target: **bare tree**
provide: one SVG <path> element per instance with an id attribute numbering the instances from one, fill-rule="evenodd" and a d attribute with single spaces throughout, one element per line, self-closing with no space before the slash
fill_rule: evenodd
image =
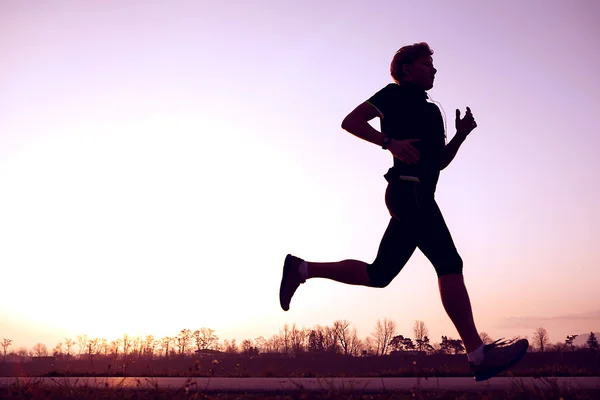
<path id="1" fill-rule="evenodd" d="M 374 339 L 377 347 L 377 355 L 386 355 L 389 350 L 389 344 L 391 340 L 396 334 L 396 323 L 392 319 L 384 318 L 383 323 L 381 320 L 377 320 L 375 332 L 371 333 Z"/>
<path id="2" fill-rule="evenodd" d="M 278 353 L 282 352 L 283 345 L 281 340 L 278 334 L 276 334 L 272 336 L 265 342 L 265 348 L 264 352 L 267 353 Z"/>
<path id="3" fill-rule="evenodd" d="M 202 328 L 193 332 L 193 336 L 198 351 L 199 350 L 203 350 L 212 349 L 218 341 L 218 336 L 214 335 L 215 331 L 209 328 Z"/>
<path id="4" fill-rule="evenodd" d="M 350 322 L 346 320 L 335 320 L 333 326 L 333 328 L 336 339 L 344 355 L 350 355 L 350 345 L 351 335 Z"/>
<path id="5" fill-rule="evenodd" d="M 168 358 L 170 348 L 174 342 L 174 338 L 172 337 L 164 337 L 160 340 L 161 344 L 161 348 L 164 349 L 164 357 L 167 358 Z"/>
<path id="6" fill-rule="evenodd" d="M 17 351 L 17 355 L 23 359 L 24 359 L 29 356 L 29 352 L 27 348 L 22 346 Z"/>
<path id="7" fill-rule="evenodd" d="M 12 345 L 12 340 L 10 339 L 4 338 L 1 343 L 1 345 L 3 349 L 3 363 L 5 363 L 6 359 L 7 352 L 8 348 Z"/>
<path id="8" fill-rule="evenodd" d="M 128 334 L 124 334 L 121 342 L 123 350 L 123 355 L 126 359 L 130 353 L 131 347 L 132 349 L 133 343 L 131 338 Z"/>
<path id="9" fill-rule="evenodd" d="M 254 341 L 255 345 L 259 352 L 264 352 L 267 346 L 267 340 L 262 336 L 258 336 Z"/>
<path id="10" fill-rule="evenodd" d="M 188 353 L 192 338 L 192 331 L 188 329 L 182 329 L 177 337 L 176 336 L 176 341 L 178 349 L 179 354 L 184 355 Z"/>
<path id="11" fill-rule="evenodd" d="M 143 343 L 143 353 L 144 357 L 146 357 L 152 359 L 154 355 L 157 344 L 157 342 L 154 336 L 152 335 L 147 335 Z"/>
<path id="12" fill-rule="evenodd" d="M 120 337 L 116 339 L 111 341 L 109 350 L 111 354 L 115 359 L 118 357 L 123 341 Z"/>
<path id="13" fill-rule="evenodd" d="M 78 355 L 82 356 L 81 355 L 86 353 L 88 343 L 89 339 L 87 334 L 83 334 L 85 335 L 77 336 L 78 351 L 79 349 Z"/>
<path id="14" fill-rule="evenodd" d="M 291 343 L 290 337 L 291 331 L 290 327 L 286 322 L 283 327 L 284 328 L 279 330 L 279 335 L 282 340 L 283 348 L 283 352 L 285 353 L 289 353 L 291 348 Z"/>
<path id="15" fill-rule="evenodd" d="M 239 353 L 239 348 L 236 342 L 236 340 L 235 338 L 229 341 L 227 340 L 224 341 L 224 349 L 226 353 L 235 354 Z"/>
<path id="16" fill-rule="evenodd" d="M 326 352 L 335 353 L 339 353 L 339 348 L 337 339 L 334 328 L 329 326 L 323 326 L 325 327 L 320 327 L 323 331 L 323 344 Z"/>
<path id="17" fill-rule="evenodd" d="M 358 337 L 357 330 L 356 328 L 353 328 L 350 334 L 349 343 L 349 354 L 353 356 L 359 356 L 364 348 L 362 340 Z"/>
<path id="18" fill-rule="evenodd" d="M 538 327 L 534 333 L 533 338 L 534 345 L 540 350 L 538 351 L 544 352 L 546 348 L 550 343 L 547 331 L 544 327 Z"/>
<path id="19" fill-rule="evenodd" d="M 377 354 L 376 344 L 375 341 L 372 336 L 367 336 L 369 337 L 366 337 L 363 343 L 363 346 L 362 351 L 363 351 L 368 355 Z"/>
<path id="20" fill-rule="evenodd" d="M 42 343 L 38 343 L 33 346 L 33 347 L 31 352 L 32 356 L 39 357 L 44 357 L 48 356 L 48 350 L 46 345 Z"/>
<path id="21" fill-rule="evenodd" d="M 305 345 L 307 335 L 304 329 L 298 329 L 295 322 L 293 324 L 290 331 L 290 344 L 292 352 L 296 353 L 296 354 L 304 351 L 306 346 Z"/>
<path id="22" fill-rule="evenodd" d="M 52 352 L 53 356 L 61 359 L 64 353 L 63 348 L 63 343 L 58 343 L 54 348 Z"/>
<path id="23" fill-rule="evenodd" d="M 69 338 L 65 338 L 65 342 L 64 344 L 66 348 L 66 352 L 67 359 L 69 359 L 71 355 L 71 351 L 75 344 L 75 342 L 73 339 Z"/>
<path id="24" fill-rule="evenodd" d="M 102 355 L 106 357 L 108 353 L 109 348 L 108 341 L 106 338 L 101 338 L 99 343 L 98 346 L 98 350 Z"/>
<path id="25" fill-rule="evenodd" d="M 419 351 L 423 351 L 424 347 L 424 338 L 429 335 L 429 331 L 424 322 L 419 320 L 416 320 L 413 326 L 413 335 L 415 339 L 416 349 Z"/>

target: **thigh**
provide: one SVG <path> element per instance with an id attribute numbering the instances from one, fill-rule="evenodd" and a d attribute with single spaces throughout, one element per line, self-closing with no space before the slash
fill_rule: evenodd
<path id="1" fill-rule="evenodd" d="M 367 269 L 373 286 L 382 287 L 390 283 L 398 274 L 413 254 L 417 246 L 418 209 L 411 185 L 402 185 L 401 187 L 393 186 L 387 188 L 386 195 L 386 204 L 391 215 L 388 225 L 380 243 L 376 259 Z"/>
<path id="2" fill-rule="evenodd" d="M 422 209 L 418 241 L 417 245 L 426 257 L 430 260 L 439 276 L 452 273 L 462 273 L 462 259 L 458 253 L 449 230 L 446 224 L 442 214 L 436 202 L 432 201 L 426 208 Z"/>

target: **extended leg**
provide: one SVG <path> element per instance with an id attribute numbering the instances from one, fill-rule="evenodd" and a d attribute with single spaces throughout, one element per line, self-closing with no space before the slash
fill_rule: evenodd
<path id="1" fill-rule="evenodd" d="M 441 299 L 445 310 L 458 332 L 468 353 L 478 349 L 482 343 L 474 321 L 471 304 L 462 273 L 463 266 L 461 258 L 457 251 L 452 238 L 440 210 L 435 202 L 430 203 L 425 211 L 419 238 L 419 247 L 434 266 L 436 270 Z"/>
<path id="2" fill-rule="evenodd" d="M 440 276 L 438 279 L 439 288 L 442 302 L 446 312 L 456 328 L 464 344 L 465 348 L 468 353 L 472 352 L 481 346 L 482 342 L 475 325 L 469 296 L 464 281 L 463 275 L 458 273 Z"/>

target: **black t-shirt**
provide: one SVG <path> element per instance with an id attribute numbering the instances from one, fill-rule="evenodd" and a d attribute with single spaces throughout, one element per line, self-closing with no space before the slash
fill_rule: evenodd
<path id="1" fill-rule="evenodd" d="M 391 83 L 373 95 L 367 102 L 377 108 L 380 114 L 381 132 L 396 140 L 411 139 L 420 139 L 420 141 L 412 144 L 420 151 L 419 164 L 406 164 L 394 157 L 394 166 L 390 171 L 396 176 L 400 175 L 405 176 L 415 177 L 425 184 L 432 184 L 434 189 L 439 176 L 441 156 L 445 143 L 445 133 L 444 122 L 439 108 L 433 103 L 429 102 L 426 92 L 414 85 L 406 82 L 400 85 Z"/>

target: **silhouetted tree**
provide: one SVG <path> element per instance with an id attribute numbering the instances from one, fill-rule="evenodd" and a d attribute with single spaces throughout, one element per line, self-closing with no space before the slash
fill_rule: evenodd
<path id="1" fill-rule="evenodd" d="M 353 328 L 350 335 L 349 344 L 350 342 L 349 354 L 353 356 L 357 356 L 360 355 L 364 347 L 363 345 L 363 341 L 358 337 L 357 330 L 356 328 Z"/>
<path id="2" fill-rule="evenodd" d="M 400 351 L 415 350 L 415 346 L 411 338 L 406 338 L 402 335 L 397 335 L 392 338 L 390 342 L 390 346 L 392 350 Z"/>
<path id="3" fill-rule="evenodd" d="M 29 352 L 27 348 L 23 346 L 17 350 L 17 355 L 23 359 L 29 356 Z"/>
<path id="4" fill-rule="evenodd" d="M 415 341 L 416 347 L 418 351 L 424 351 L 424 344 L 423 340 L 429 333 L 428 329 L 423 321 L 417 320 L 413 326 L 413 336 L 415 337 Z"/>
<path id="5" fill-rule="evenodd" d="M 3 349 L 3 363 L 5 363 L 6 359 L 7 352 L 8 348 L 12 345 L 12 340 L 10 339 L 4 338 L 1 343 L 1 345 Z"/>
<path id="6" fill-rule="evenodd" d="M 548 334 L 545 328 L 541 327 L 538 327 L 534 333 L 533 337 L 534 345 L 540 350 L 538 351 L 544 352 L 546 348 L 549 344 L 550 343 L 549 339 Z"/>
<path id="7" fill-rule="evenodd" d="M 280 328 L 279 335 L 282 341 L 283 347 L 283 352 L 285 353 L 289 353 L 291 349 L 291 338 L 290 340 L 291 331 L 290 327 L 288 323 L 285 323 L 282 330 Z"/>
<path id="8" fill-rule="evenodd" d="M 422 341 L 421 348 L 422 349 L 418 351 L 424 351 L 428 353 L 432 353 L 434 352 L 434 348 L 432 344 L 431 345 L 430 340 L 428 336 L 425 336 Z"/>
<path id="9" fill-rule="evenodd" d="M 445 354 L 460 354 L 465 351 L 462 341 L 459 339 L 453 339 L 446 336 L 442 336 L 442 341 L 440 344 L 440 351 Z"/>
<path id="10" fill-rule="evenodd" d="M 266 340 L 262 352 L 265 353 L 278 353 L 281 351 L 280 348 L 281 346 L 280 341 L 281 343 L 279 336 L 276 334 Z"/>
<path id="11" fill-rule="evenodd" d="M 53 356 L 57 358 L 62 358 L 64 354 L 63 348 L 63 344 L 62 343 L 58 343 L 54 348 L 52 352 Z"/>
<path id="12" fill-rule="evenodd" d="M 194 337 L 197 350 L 206 350 L 211 349 L 215 346 L 218 341 L 218 337 L 213 329 L 207 328 L 202 328 L 193 332 L 193 337 Z"/>
<path id="13" fill-rule="evenodd" d="M 39 357 L 43 357 L 48 356 L 48 350 L 46 345 L 42 343 L 36 343 L 33 347 L 31 352 L 32 356 Z"/>
<path id="14" fill-rule="evenodd" d="M 101 354 L 105 357 L 107 356 L 109 351 L 109 347 L 108 340 L 105 338 L 101 338 L 99 343 L 98 346 L 98 350 L 99 354 Z"/>
<path id="15" fill-rule="evenodd" d="M 87 334 L 82 334 L 84 335 L 77 336 L 78 351 L 78 355 L 80 356 L 86 353 L 87 347 L 87 346 L 89 339 Z"/>
<path id="16" fill-rule="evenodd" d="M 577 334 L 573 335 L 568 335 L 565 340 L 565 344 L 569 347 L 571 351 L 573 351 L 575 350 L 574 341 L 578 336 Z"/>
<path id="17" fill-rule="evenodd" d="M 389 344 L 391 340 L 396 334 L 396 323 L 392 319 L 384 318 L 383 323 L 381 320 L 377 320 L 375 331 L 372 334 L 376 344 L 377 348 L 377 355 L 386 355 L 389 350 Z"/>
<path id="18" fill-rule="evenodd" d="M 121 342 L 123 350 L 123 355 L 126 359 L 130 353 L 132 345 L 132 341 L 131 337 L 127 334 L 124 334 L 121 340 Z"/>
<path id="19" fill-rule="evenodd" d="M 363 350 L 365 354 L 369 355 L 373 355 L 373 354 L 377 355 L 377 346 L 373 337 L 371 336 L 367 336 L 364 341 L 363 344 Z"/>
<path id="20" fill-rule="evenodd" d="M 253 356 L 258 355 L 258 350 L 251 339 L 244 339 L 241 344 L 240 347 L 242 354 L 249 356 Z"/>
<path id="21" fill-rule="evenodd" d="M 65 338 L 65 347 L 67 351 L 67 359 L 69 359 L 70 358 L 72 354 L 71 351 L 75 345 L 75 341 L 73 339 L 69 338 Z"/>
<path id="22" fill-rule="evenodd" d="M 161 341 L 161 347 L 164 351 L 164 357 L 167 358 L 169 357 L 169 351 L 171 347 L 175 340 L 173 337 L 167 337 L 169 336 L 161 338 L 160 343 Z"/>
<path id="23" fill-rule="evenodd" d="M 351 335 L 350 322 L 346 320 L 336 320 L 333 325 L 333 329 L 336 340 L 340 347 L 343 354 L 348 355 L 350 354 L 350 345 Z"/>
<path id="24" fill-rule="evenodd" d="M 178 353 L 181 355 L 185 355 L 188 351 L 191 344 L 192 336 L 192 331 L 188 329 L 182 329 L 176 338 L 176 344 L 178 349 Z"/>
<path id="25" fill-rule="evenodd" d="M 289 335 L 291 351 L 296 354 L 304 351 L 306 346 L 305 345 L 307 335 L 304 329 L 299 329 L 294 322 L 290 331 L 290 335 Z"/>
<path id="26" fill-rule="evenodd" d="M 109 350 L 112 355 L 115 359 L 118 358 L 118 357 L 123 341 L 120 337 L 116 339 L 111 341 Z"/>
<path id="27" fill-rule="evenodd" d="M 308 351 L 317 353 L 318 352 L 325 352 L 324 343 L 323 345 L 324 340 L 322 332 L 314 329 L 311 329 L 309 333 L 308 340 Z"/>
<path id="28" fill-rule="evenodd" d="M 259 352 L 260 353 L 265 351 L 266 343 L 267 342 L 265 338 L 262 336 L 260 336 L 254 339 L 255 346 Z"/>
<path id="29" fill-rule="evenodd" d="M 569 346 L 566 343 L 562 342 L 557 342 L 554 344 L 552 344 L 548 346 L 548 351 L 561 352 L 565 352 L 570 350 Z"/>
<path id="30" fill-rule="evenodd" d="M 599 349 L 599 344 L 595 334 L 593 333 L 595 332 L 590 332 L 590 334 L 586 342 L 587 346 L 592 350 L 598 351 Z"/>
<path id="31" fill-rule="evenodd" d="M 226 340 L 224 342 L 224 351 L 227 353 L 234 354 L 239 353 L 239 349 L 236 342 L 236 340 L 235 338 L 230 341 Z"/>

